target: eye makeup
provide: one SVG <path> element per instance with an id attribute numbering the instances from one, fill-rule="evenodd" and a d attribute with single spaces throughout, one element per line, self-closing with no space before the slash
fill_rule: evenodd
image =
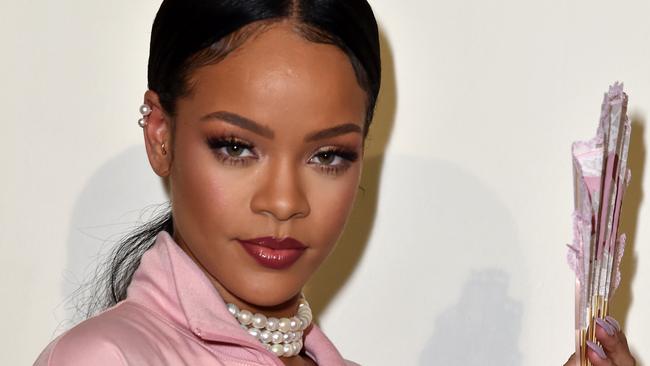
<path id="1" fill-rule="evenodd" d="M 253 145 L 239 138 L 230 135 L 221 137 L 213 136 L 207 138 L 206 143 L 213 152 L 216 158 L 223 163 L 228 165 L 239 166 L 246 165 L 257 158 Z"/>
<path id="2" fill-rule="evenodd" d="M 233 135 L 225 135 L 221 136 L 210 136 L 206 138 L 206 144 L 210 148 L 217 159 L 224 164 L 234 166 L 245 166 L 259 158 L 258 154 L 253 144 L 245 140 Z M 311 155 L 307 163 L 313 166 L 321 172 L 330 175 L 339 175 L 343 173 L 355 162 L 359 160 L 359 154 L 353 149 L 335 146 L 328 146 L 320 149 Z"/>
<path id="3" fill-rule="evenodd" d="M 352 150 L 339 147 L 327 147 L 318 151 L 310 158 L 309 163 L 315 166 L 324 173 L 330 175 L 339 175 L 345 172 L 349 168 L 351 164 L 357 161 L 359 157 L 358 153 Z"/>

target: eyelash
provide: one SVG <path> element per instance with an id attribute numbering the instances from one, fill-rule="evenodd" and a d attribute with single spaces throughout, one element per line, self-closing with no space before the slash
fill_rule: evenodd
<path id="1" fill-rule="evenodd" d="M 228 136 L 224 137 L 211 137 L 207 138 L 206 143 L 213 151 L 218 160 L 226 164 L 236 166 L 247 165 L 253 159 L 257 158 L 252 145 L 244 141 L 233 136 Z M 248 151 L 254 156 L 238 157 L 234 157 L 222 149 L 235 147 L 235 146 Z"/>
<path id="2" fill-rule="evenodd" d="M 350 166 L 350 165 L 358 160 L 358 155 L 355 151 L 340 148 L 336 147 L 328 147 L 330 148 L 325 148 L 319 151 L 315 154 L 309 159 L 310 163 L 313 159 L 318 157 L 322 157 L 327 154 L 334 154 L 334 159 L 341 158 L 341 163 L 334 165 L 329 165 L 316 163 L 312 163 L 320 166 L 318 168 L 328 175 L 337 175 L 342 173 L 346 171 Z"/>
<path id="3" fill-rule="evenodd" d="M 248 164 L 253 160 L 258 158 L 253 145 L 245 141 L 233 136 L 225 136 L 223 137 L 207 137 L 206 142 L 209 147 L 214 153 L 218 160 L 226 164 L 234 166 L 244 166 Z M 338 175 L 343 173 L 349 168 L 351 164 L 357 161 L 359 157 L 358 153 L 352 150 L 336 147 L 328 147 L 316 152 L 309 160 L 309 164 L 317 165 L 319 170 L 328 175 Z M 334 160 L 341 159 L 341 163 L 334 165 L 321 164 L 316 162 L 312 162 L 313 158 L 324 157 L 328 154 L 333 154 Z M 250 152 L 251 156 L 237 157 L 231 155 L 223 149 L 237 147 Z"/>

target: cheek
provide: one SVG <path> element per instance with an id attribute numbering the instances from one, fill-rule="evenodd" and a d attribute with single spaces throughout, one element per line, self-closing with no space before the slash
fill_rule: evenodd
<path id="1" fill-rule="evenodd" d="M 324 245 L 332 248 L 342 233 L 343 229 L 352 209 L 358 188 L 360 173 L 360 164 L 356 164 L 342 177 L 331 179 L 328 177 L 320 177 L 318 182 L 311 183 L 312 200 L 311 227 L 321 235 L 321 240 L 326 239 Z"/>
<path id="2" fill-rule="evenodd" d="M 175 152 L 171 175 L 171 198 L 177 224 L 184 234 L 194 233 L 193 236 L 198 234 L 205 239 L 216 231 L 222 231 L 229 226 L 230 221 L 237 220 L 237 208 L 244 204 L 246 194 L 243 190 L 244 185 L 238 184 L 243 178 L 238 175 L 236 170 L 224 169 L 207 147 L 202 146 L 198 143 L 188 144 L 179 143 Z"/>

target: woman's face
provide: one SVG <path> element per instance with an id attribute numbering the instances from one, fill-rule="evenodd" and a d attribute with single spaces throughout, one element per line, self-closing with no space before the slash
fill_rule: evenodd
<path id="1" fill-rule="evenodd" d="M 278 24 L 253 37 L 219 63 L 201 68 L 192 75 L 192 94 L 178 101 L 173 138 L 168 170 L 175 227 L 175 239 L 209 276 L 226 301 L 237 300 L 262 307 L 279 305 L 295 297 L 310 277 L 332 250 L 344 227 L 357 191 L 362 167 L 364 119 L 366 114 L 366 95 L 357 82 L 354 70 L 347 56 L 335 46 L 309 42 L 294 32 L 289 24 Z"/>

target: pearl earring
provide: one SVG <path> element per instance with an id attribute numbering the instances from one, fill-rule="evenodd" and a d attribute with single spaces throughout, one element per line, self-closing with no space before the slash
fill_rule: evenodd
<path id="1" fill-rule="evenodd" d="M 142 116 L 143 117 L 138 120 L 138 125 L 143 128 L 146 126 L 146 121 L 147 117 L 151 114 L 152 110 L 150 106 L 146 104 L 142 104 L 140 107 L 139 111 Z"/>
<path id="2" fill-rule="evenodd" d="M 161 151 L 163 155 L 167 155 L 167 151 L 165 147 L 165 143 L 163 142 L 161 145 Z"/>

